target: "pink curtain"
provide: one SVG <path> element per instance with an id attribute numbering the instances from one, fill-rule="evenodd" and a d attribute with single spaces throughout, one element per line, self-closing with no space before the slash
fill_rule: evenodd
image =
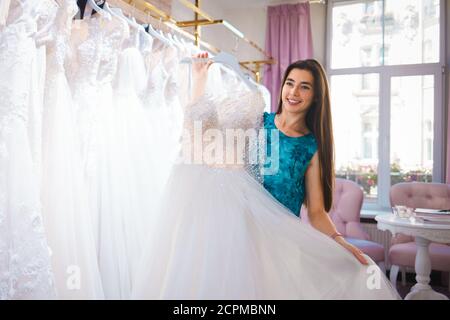
<path id="1" fill-rule="evenodd" d="M 447 118 L 447 138 L 446 143 L 447 147 L 446 162 L 446 183 L 449 184 L 450 184 L 450 82 L 449 80 L 449 84 L 448 99 Z"/>
<path id="2" fill-rule="evenodd" d="M 310 20 L 310 4 L 307 2 L 296 4 L 286 4 L 268 7 L 266 37 L 265 50 L 278 62 L 273 65 L 265 65 L 263 83 L 269 90 L 271 94 L 271 111 L 276 112 L 283 72 L 290 63 L 298 60 L 311 58 L 313 53 L 312 34 Z"/>

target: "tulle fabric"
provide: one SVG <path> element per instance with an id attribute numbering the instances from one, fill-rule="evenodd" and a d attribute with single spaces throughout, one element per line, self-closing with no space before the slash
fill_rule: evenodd
<path id="1" fill-rule="evenodd" d="M 214 84 L 208 83 L 205 95 L 185 106 L 184 113 L 183 155 L 172 170 L 162 198 L 156 221 L 148 230 L 149 236 L 133 284 L 132 298 L 139 299 L 396 299 L 398 295 L 381 271 L 369 257 L 370 266 L 364 266 L 347 250 L 326 235 L 301 222 L 267 192 L 246 167 L 259 164 L 251 162 L 251 152 L 255 148 L 241 149 L 247 145 L 236 143 L 225 146 L 219 142 L 228 140 L 228 134 L 249 133 L 256 137 L 262 125 L 264 102 L 260 92 L 245 87 L 225 89 L 223 93 L 214 94 Z M 204 137 L 211 129 L 215 134 L 215 144 Z M 371 272 L 378 275 L 377 288 L 373 290 Z"/>
<path id="2" fill-rule="evenodd" d="M 70 89 L 65 74 L 64 64 L 68 53 L 68 37 L 70 33 L 70 25 L 66 22 L 71 20 L 76 11 L 75 3 L 66 2 L 58 11 L 58 18 L 52 30 L 54 36 L 53 41 L 47 45 L 48 59 L 44 96 L 43 133 L 43 169 L 41 198 L 46 234 L 52 253 L 52 263 L 58 299 L 104 299 L 102 285 L 97 260 L 97 254 L 91 218 L 92 213 L 88 204 L 88 196 L 81 164 L 79 140 L 77 136 L 75 110 Z"/>
<path id="3" fill-rule="evenodd" d="M 268 193 L 243 169 L 214 168 L 202 165 L 179 164 L 175 166 L 168 183 L 159 217 L 149 236 L 145 252 L 134 282 L 133 298 L 138 299 L 394 299 L 399 297 L 388 281 L 383 275 L 378 289 L 370 289 L 371 270 L 379 270 L 369 257 L 371 269 L 359 263 L 354 256 L 334 241 L 311 227 L 302 223 Z"/>
<path id="4" fill-rule="evenodd" d="M 52 263 L 59 299 L 103 299 L 103 294 L 97 262 L 97 255 L 92 226 L 91 213 L 88 204 L 88 198 L 79 156 L 79 146 L 77 142 L 72 100 L 65 77 L 61 74 L 53 78 L 46 88 L 43 137 L 44 141 L 43 157 L 42 202 L 46 233 L 52 253 Z"/>
<path id="5" fill-rule="evenodd" d="M 44 232 L 39 199 L 39 184 L 33 161 L 31 142 L 28 135 L 29 111 L 35 105 L 31 105 L 37 88 L 36 77 L 30 73 L 36 54 L 36 48 L 34 40 L 31 36 L 36 31 L 35 18 L 23 13 L 37 3 L 17 1 L 11 4 L 8 19 L 8 25 L 0 31 L 0 194 L 0 300 L 7 299 L 51 299 L 55 297 L 53 278 L 48 248 Z"/>
<path id="6" fill-rule="evenodd" d="M 159 167 L 159 156 L 151 146 L 155 138 L 150 133 L 146 115 L 138 95 L 140 82 L 134 82 L 130 79 L 142 72 L 142 56 L 133 48 L 127 48 L 119 56 L 115 87 L 105 86 L 99 91 L 99 98 L 100 116 L 98 172 L 97 181 L 99 181 L 98 192 L 101 205 L 99 209 L 100 220 L 99 227 L 99 262 L 106 299 L 129 299 L 131 294 L 132 278 L 140 257 L 147 229 L 155 212 L 156 201 L 160 199 L 161 179 L 155 169 Z"/>

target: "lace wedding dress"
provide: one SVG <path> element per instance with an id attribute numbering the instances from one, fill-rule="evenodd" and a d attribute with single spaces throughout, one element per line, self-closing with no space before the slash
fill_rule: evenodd
<path id="1" fill-rule="evenodd" d="M 69 53 L 69 43 L 72 26 L 72 19 L 78 10 L 76 3 L 71 0 L 63 0 L 61 4 L 55 21 L 51 30 L 51 40 L 47 45 L 47 65 L 44 100 L 43 127 L 43 159 L 42 200 L 43 216 L 47 239 L 52 252 L 52 263 L 58 299 L 103 299 L 103 290 L 97 260 L 97 254 L 91 220 L 91 212 L 88 205 L 88 196 L 82 169 L 79 142 L 76 133 L 74 106 L 69 86 L 65 73 L 65 66 Z"/>
<path id="2" fill-rule="evenodd" d="M 155 214 L 165 176 L 158 165 L 164 161 L 154 144 L 159 143 L 152 134 L 152 129 L 140 98 L 147 84 L 147 76 L 143 57 L 139 49 L 142 30 L 132 27 L 130 31 L 130 37 L 124 41 L 121 52 L 118 57 L 117 70 L 115 75 L 113 113 L 114 123 L 112 130 L 112 140 L 109 149 L 115 151 L 111 156 L 109 161 L 115 164 L 114 171 L 111 171 L 111 182 L 116 185 L 116 208 L 111 208 L 115 222 L 110 224 L 109 239 L 105 244 L 110 246 L 111 254 L 116 256 L 116 260 L 120 261 L 125 259 L 127 263 L 127 279 L 131 280 L 127 286 L 127 293 L 122 294 L 122 298 L 130 298 L 132 277 L 139 261 L 147 232 L 148 227 Z M 107 235 L 105 230 L 105 241 Z"/>
<path id="3" fill-rule="evenodd" d="M 33 11 L 38 5 L 38 1 L 22 0 L 13 0 L 10 4 L 6 26 L 0 30 L 0 193 L 0 299 L 49 299 L 55 296 L 48 248 L 44 233 L 39 197 L 37 174 L 34 169 L 29 137 L 27 131 L 31 97 L 36 93 L 30 92 L 32 88 L 37 89 L 37 85 L 32 83 L 32 79 L 30 72 L 36 52 L 36 45 L 33 35 L 37 32 L 36 17 Z"/>
<path id="4" fill-rule="evenodd" d="M 146 187 L 153 182 L 151 176 L 145 173 L 149 167 L 144 165 L 145 160 L 153 157 L 149 145 L 151 136 L 147 132 L 148 124 L 138 95 L 145 85 L 145 68 L 140 52 L 136 50 L 138 35 L 131 30 L 124 20 L 113 16 L 109 19 L 102 17 L 93 17 L 87 22 L 81 23 L 72 39 L 72 46 L 77 53 L 73 63 L 72 81 L 82 148 L 82 155 L 88 186 L 90 202 L 95 233 L 99 267 L 106 299 L 126 299 L 130 297 L 133 271 L 139 257 L 145 232 L 145 219 L 152 209 L 153 197 L 146 197 L 142 194 Z M 140 73 L 142 79 L 134 79 Z"/>
<path id="5" fill-rule="evenodd" d="M 174 166 L 167 185 L 155 229 L 150 230 L 143 257 L 134 282 L 133 298 L 138 299 L 395 299 L 399 296 L 372 260 L 368 266 L 361 265 L 353 255 L 329 237 L 300 221 L 270 195 L 247 169 L 244 152 L 240 157 L 236 147 L 222 149 L 222 144 L 232 129 L 252 130 L 260 127 L 265 103 L 259 91 L 249 91 L 238 89 L 219 96 L 206 95 L 186 108 L 183 142 L 184 161 Z"/>

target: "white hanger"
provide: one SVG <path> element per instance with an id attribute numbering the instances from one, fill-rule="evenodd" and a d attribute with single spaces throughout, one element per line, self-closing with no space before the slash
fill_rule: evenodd
<path id="1" fill-rule="evenodd" d="M 188 43 L 187 43 L 183 37 L 179 38 L 180 41 L 183 46 L 187 46 Z"/>
<path id="2" fill-rule="evenodd" d="M 141 29 L 142 27 L 134 21 L 131 20 L 125 16 L 120 8 L 111 8 L 106 1 L 104 5 L 104 10 L 113 16 L 114 16 L 126 22 L 127 24 L 136 29 Z"/>
<path id="3" fill-rule="evenodd" d="M 159 30 L 160 34 L 166 38 L 172 45 L 175 45 L 175 43 L 171 34 L 172 33 L 168 33 L 164 34 L 165 33 L 161 30 Z"/>
<path id="4" fill-rule="evenodd" d="M 173 38 L 176 43 L 181 46 L 184 46 L 184 44 L 180 39 L 179 37 L 174 34 L 173 33 Z"/>
<path id="5" fill-rule="evenodd" d="M 179 63 L 191 63 L 194 61 L 206 61 L 211 60 L 214 62 L 220 63 L 232 69 L 251 90 L 253 90 L 257 88 L 255 84 L 251 82 L 247 75 L 243 73 L 243 72 L 236 58 L 232 55 L 226 52 L 222 51 L 215 56 L 211 58 L 183 58 Z"/>
<path id="6" fill-rule="evenodd" d="M 94 0 L 88 0 L 88 3 L 91 8 L 103 17 L 108 19 L 109 20 L 111 19 L 111 15 L 109 13 L 102 9 L 96 4 Z M 106 5 L 106 0 L 105 3 Z"/>
<path id="7" fill-rule="evenodd" d="M 168 45 L 170 45 L 172 46 L 171 42 L 163 36 L 156 31 L 151 24 L 148 24 L 149 28 L 148 27 L 149 34 L 150 34 L 159 40 Z"/>
<path id="8" fill-rule="evenodd" d="M 179 52 L 180 51 L 183 49 L 183 45 L 175 35 L 171 33 L 168 33 L 168 37 L 172 40 L 172 42 Z"/>
<path id="9" fill-rule="evenodd" d="M 174 45 L 173 39 L 170 37 L 170 33 L 164 34 L 164 33 L 161 29 L 156 32 L 160 32 L 158 33 L 163 37 L 172 45 Z"/>
<path id="10" fill-rule="evenodd" d="M 136 20 L 132 15 L 131 19 L 127 19 L 130 21 L 139 29 L 143 31 L 145 31 L 144 27 L 138 23 L 137 22 Z"/>

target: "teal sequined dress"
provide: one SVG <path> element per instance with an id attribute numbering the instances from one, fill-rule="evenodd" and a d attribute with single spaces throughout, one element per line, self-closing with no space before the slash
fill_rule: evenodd
<path id="1" fill-rule="evenodd" d="M 312 133 L 299 137 L 289 137 L 278 130 L 274 123 L 275 113 L 264 113 L 264 128 L 268 130 L 273 129 L 278 131 L 279 135 L 279 143 L 272 144 L 270 130 L 267 134 L 267 159 L 271 159 L 273 151 L 279 150 L 279 169 L 272 175 L 264 175 L 264 187 L 280 202 L 299 217 L 300 209 L 305 197 L 305 176 L 306 170 L 314 154 L 317 150 L 317 143 Z M 271 165 L 270 161 L 266 166 L 267 167 Z"/>

